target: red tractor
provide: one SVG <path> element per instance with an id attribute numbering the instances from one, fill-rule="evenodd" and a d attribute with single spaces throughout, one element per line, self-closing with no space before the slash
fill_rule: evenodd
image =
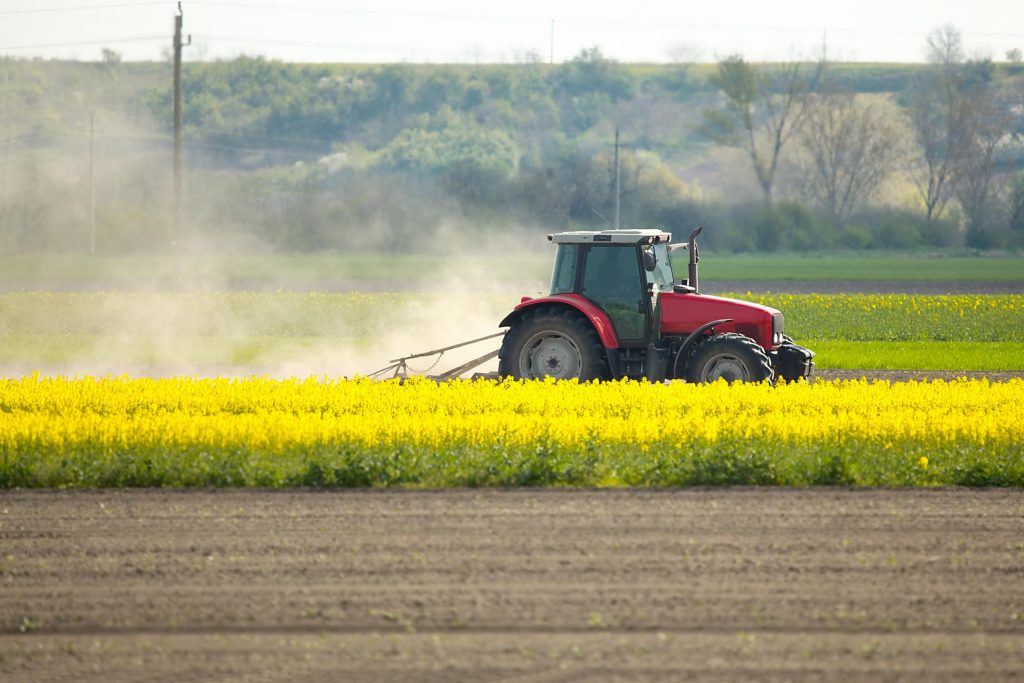
<path id="1" fill-rule="evenodd" d="M 776 309 L 743 301 L 704 295 L 698 290 L 697 228 L 685 244 L 671 245 L 671 234 L 660 230 L 617 230 L 562 232 L 547 236 L 557 247 L 549 295 L 539 298 L 526 297 L 499 325 L 508 328 L 499 351 L 499 375 L 520 378 L 594 379 L 641 378 L 656 382 L 668 379 L 684 379 L 689 382 L 709 382 L 717 380 L 758 382 L 778 378 L 792 380 L 812 375 L 814 352 L 793 343 L 784 333 L 784 315 Z M 688 249 L 688 278 L 677 281 L 670 254 L 678 249 Z"/>

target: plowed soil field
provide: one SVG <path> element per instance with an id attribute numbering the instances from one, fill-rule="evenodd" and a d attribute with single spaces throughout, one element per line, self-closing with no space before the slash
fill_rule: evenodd
<path id="1" fill-rule="evenodd" d="M 1024 492 L 1012 490 L 687 489 L 666 491 L 609 490 L 305 491 L 53 491 L 0 493 L 0 681 L 679 681 L 874 681 L 1022 680 L 1024 676 Z"/>

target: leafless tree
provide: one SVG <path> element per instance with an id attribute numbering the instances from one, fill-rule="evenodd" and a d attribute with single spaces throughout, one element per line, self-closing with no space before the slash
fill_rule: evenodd
<path id="1" fill-rule="evenodd" d="M 1009 113 L 1013 103 L 1010 93 L 996 85 L 982 84 L 969 89 L 971 94 L 965 105 L 963 142 L 953 185 L 955 195 L 968 219 L 968 243 L 974 246 L 993 246 L 992 236 L 994 217 L 997 212 L 1002 186 L 997 177 L 998 156 L 1008 136 L 1010 124 Z"/>
<path id="2" fill-rule="evenodd" d="M 961 32 L 955 26 L 947 24 L 936 29 L 926 37 L 926 57 L 928 62 L 948 71 L 955 72 L 959 64 L 963 62 L 965 57 Z"/>
<path id="3" fill-rule="evenodd" d="M 860 205 L 871 198 L 890 174 L 895 170 L 904 155 L 900 129 L 895 120 L 897 114 L 888 109 L 879 101 L 865 102 L 849 92 L 814 96 L 800 140 L 811 161 L 803 185 L 808 195 L 838 220 L 845 220 Z"/>
<path id="4" fill-rule="evenodd" d="M 1008 186 L 1008 204 L 1007 208 L 1008 218 L 1008 227 L 1012 232 L 1016 232 L 1024 236 L 1024 174 L 1019 174 L 1010 179 Z"/>
<path id="5" fill-rule="evenodd" d="M 120 64 L 122 60 L 122 55 L 113 49 L 103 47 L 101 50 L 101 56 L 103 64 L 110 66 Z"/>
<path id="6" fill-rule="evenodd" d="M 717 72 L 712 79 L 722 94 L 722 106 L 704 112 L 702 132 L 717 143 L 743 148 L 748 155 L 766 204 L 771 207 L 777 172 L 784 147 L 800 129 L 809 112 L 809 97 L 816 87 L 824 67 L 824 60 L 812 66 L 799 62 L 784 63 L 771 68 L 755 68 L 737 54 L 719 61 Z"/>
<path id="7" fill-rule="evenodd" d="M 946 25 L 929 35 L 926 44 L 930 69 L 911 89 L 907 110 L 919 148 L 919 153 L 912 163 L 912 174 L 925 208 L 926 217 L 929 222 L 940 218 L 952 193 L 954 176 L 965 142 L 969 100 L 961 85 L 959 72 L 963 61 L 962 41 L 959 31 Z"/>
<path id="8" fill-rule="evenodd" d="M 688 82 L 690 68 L 697 62 L 701 56 L 703 51 L 698 47 L 694 45 L 680 42 L 672 45 L 665 51 L 674 67 L 676 73 L 680 84 L 684 85 Z"/>

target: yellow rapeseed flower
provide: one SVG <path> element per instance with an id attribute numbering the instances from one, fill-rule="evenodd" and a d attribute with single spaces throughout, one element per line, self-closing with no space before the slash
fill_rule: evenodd
<path id="1" fill-rule="evenodd" d="M 135 379 L 126 377 L 55 379 L 35 377 L 0 381 L 0 485 L 22 485 L 17 477 L 40 477 L 57 467 L 66 477 L 84 476 L 105 462 L 128 468 L 145 482 L 145 467 L 173 467 L 176 458 L 227 463 L 246 473 L 246 458 L 304 462 L 315 455 L 334 462 L 340 457 L 399 458 L 411 470 L 468 463 L 498 479 L 521 458 L 564 458 L 557 471 L 572 480 L 573 467 L 591 467 L 590 484 L 615 485 L 639 481 L 671 482 L 722 461 L 757 470 L 774 481 L 801 481 L 802 472 L 847 462 L 849 476 L 871 482 L 901 462 L 928 469 L 928 453 L 977 459 L 975 475 L 1024 470 L 1020 444 L 1024 443 L 1024 380 L 993 384 L 983 379 L 890 384 L 863 381 L 733 385 L 651 384 L 629 381 L 581 384 L 575 382 L 397 381 L 290 379 Z"/>

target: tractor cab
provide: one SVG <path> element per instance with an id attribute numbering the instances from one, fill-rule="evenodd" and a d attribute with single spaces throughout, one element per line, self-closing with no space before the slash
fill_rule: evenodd
<path id="1" fill-rule="evenodd" d="M 557 248 L 552 275 L 550 295 L 575 294 L 586 299 L 605 312 L 610 319 L 619 342 L 626 345 L 646 344 L 652 333 L 652 325 L 657 325 L 659 293 L 672 290 L 675 280 L 668 248 L 671 238 L 669 233 L 657 230 L 607 230 L 603 231 L 576 231 L 551 234 L 547 238 L 556 244 Z"/>

